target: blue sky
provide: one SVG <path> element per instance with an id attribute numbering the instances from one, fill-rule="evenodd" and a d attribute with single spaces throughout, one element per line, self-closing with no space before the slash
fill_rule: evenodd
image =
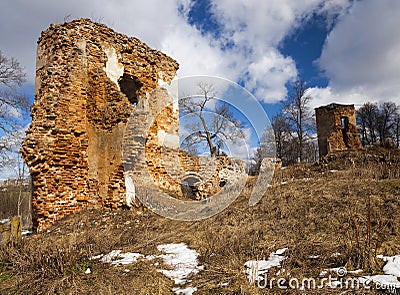
<path id="1" fill-rule="evenodd" d="M 192 75 L 212 75 L 238 82 L 264 103 L 277 103 L 287 98 L 289 84 L 300 78 L 305 80 L 311 88 L 309 92 L 314 98 L 313 107 L 334 101 L 360 104 L 366 100 L 380 101 L 397 100 L 400 89 L 399 66 L 400 38 L 398 32 L 400 25 L 400 1 L 396 0 L 250 0 L 150 0 L 145 2 L 136 0 L 123 1 L 111 0 L 60 1 L 46 0 L 30 1 L 26 0 L 10 1 L 0 2 L 0 48 L 5 54 L 16 57 L 25 67 L 28 74 L 28 82 L 25 86 L 28 93 L 33 93 L 36 43 L 41 31 L 47 29 L 51 23 L 58 23 L 80 17 L 86 17 L 102 22 L 120 32 L 137 37 L 152 47 L 163 51 L 175 58 L 181 65 L 179 73 L 181 77 Z"/>
<path id="2" fill-rule="evenodd" d="M 26 94 L 32 95 L 34 86 L 36 43 L 41 31 L 46 30 L 51 23 L 59 23 L 76 18 L 84 17 L 99 21 L 124 34 L 137 37 L 150 46 L 166 53 L 176 59 L 180 65 L 178 76 L 206 75 L 224 78 L 240 84 L 253 94 L 271 117 L 278 109 L 281 102 L 287 99 L 290 89 L 289 85 L 297 79 L 304 79 L 309 86 L 308 93 L 312 98 L 311 108 L 333 102 L 361 104 L 366 101 L 381 102 L 390 100 L 400 104 L 400 33 L 400 1 L 396 0 L 181 0 L 72 0 L 68 1 L 52 0 L 6 0 L 0 2 L 0 49 L 4 54 L 17 58 L 26 69 L 28 80 L 24 87 Z"/>
<path id="3" fill-rule="evenodd" d="M 332 25 L 327 18 L 328 16 L 315 13 L 301 24 L 297 27 L 284 38 L 280 43 L 278 47 L 279 51 L 285 56 L 291 57 L 294 61 L 298 72 L 298 79 L 303 79 L 311 87 L 326 87 L 328 84 L 328 79 L 322 75 L 321 70 L 315 62 L 321 55 L 323 45 Z M 195 27 L 205 35 L 210 34 L 216 38 L 221 38 L 222 32 L 222 25 L 218 22 L 213 14 L 212 4 L 210 0 L 198 0 L 191 8 L 188 14 L 188 22 Z M 281 109 L 281 102 L 268 104 L 261 102 L 270 118 Z M 290 96 L 290 81 L 287 86 Z M 237 82 L 244 86 L 239 80 Z"/>

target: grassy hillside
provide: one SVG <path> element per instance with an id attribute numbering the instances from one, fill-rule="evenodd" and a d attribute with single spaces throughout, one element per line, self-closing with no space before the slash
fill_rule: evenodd
<path id="1" fill-rule="evenodd" d="M 185 222 L 170 220 L 156 215 L 145 209 L 137 211 L 85 211 L 61 220 L 45 233 L 28 236 L 18 248 L 3 248 L 0 253 L 0 294 L 172 294 L 173 281 L 157 271 L 161 265 L 145 259 L 129 265 L 115 266 L 91 259 L 95 255 L 108 253 L 112 250 L 120 249 L 124 252 L 139 252 L 144 255 L 160 254 L 156 247 L 161 244 L 183 242 L 200 254 L 198 261 L 205 269 L 192 277 L 191 285 L 197 288 L 196 294 L 382 294 L 372 288 L 368 290 L 329 288 L 304 290 L 272 288 L 262 289 L 248 281 L 244 265 L 246 261 L 267 258 L 275 250 L 287 247 L 281 266 L 270 269 L 269 276 L 278 278 L 322 278 L 321 272 L 328 269 L 328 274 L 337 275 L 330 268 L 345 267 L 348 271 L 363 269 L 361 274 L 348 274 L 347 277 L 382 273 L 383 260 L 376 258 L 379 253 L 388 256 L 400 254 L 400 210 L 399 152 L 374 148 L 356 152 L 337 153 L 318 165 L 304 164 L 277 171 L 272 185 L 259 203 L 251 208 L 247 204 L 255 178 L 249 178 L 246 187 L 239 198 L 228 208 L 218 215 L 203 221 Z M 84 273 L 90 267 L 91 273 Z"/>

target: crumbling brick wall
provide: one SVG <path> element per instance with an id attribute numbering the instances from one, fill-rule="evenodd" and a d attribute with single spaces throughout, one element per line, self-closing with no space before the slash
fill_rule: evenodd
<path id="1" fill-rule="evenodd" d="M 167 107 L 159 102 L 171 102 L 168 98 L 174 90 L 163 88 L 157 88 L 147 96 L 149 108 L 138 107 L 129 119 L 124 138 L 124 154 L 125 176 L 137 182 L 132 184 L 144 194 L 147 187 L 157 187 L 171 196 L 179 199 L 188 197 L 199 200 L 213 195 L 220 191 L 228 179 L 232 180 L 237 176 L 243 174 L 245 169 L 244 161 L 227 157 L 219 157 L 211 158 L 191 156 L 187 152 L 179 150 L 179 143 L 178 130 L 175 124 L 171 124 L 171 118 L 174 118 L 177 111 L 176 100 Z M 197 178 L 199 186 L 195 188 L 198 192 L 190 197 L 182 192 L 182 185 L 189 176 Z M 158 190 L 152 190 L 153 194 Z"/>
<path id="2" fill-rule="evenodd" d="M 315 109 L 316 115 L 317 132 L 318 136 L 319 154 L 322 158 L 332 151 L 351 149 L 357 149 L 362 147 L 359 137 L 356 125 L 356 117 L 354 105 L 344 105 L 333 103 L 329 105 L 320 107 Z"/>
<path id="3" fill-rule="evenodd" d="M 52 26 L 41 34 L 38 42 L 36 67 L 35 98 L 31 110 L 32 121 L 22 147 L 22 154 L 29 168 L 33 182 L 32 206 L 35 226 L 40 231 L 62 217 L 85 208 L 116 208 L 130 204 L 131 193 L 126 187 L 128 175 L 135 176 L 148 170 L 157 187 L 179 198 L 183 197 L 181 187 L 186 175 L 197 175 L 201 182 L 200 195 L 194 196 L 201 198 L 219 191 L 223 183 L 233 175 L 244 171 L 244 162 L 224 157 L 215 160 L 193 157 L 179 150 L 177 88 L 171 82 L 177 74 L 178 62 L 158 51 L 152 49 L 137 39 L 120 34 L 105 26 L 86 19 L 78 19 L 67 23 Z"/>
<path id="4" fill-rule="evenodd" d="M 52 26 L 42 33 L 38 42 L 35 91 L 35 99 L 31 109 L 32 121 L 22 148 L 23 157 L 30 169 L 34 188 L 32 200 L 36 222 L 39 230 L 66 215 L 86 207 L 108 207 L 115 208 L 124 204 L 125 188 L 122 161 L 122 140 L 127 120 L 134 108 L 140 105 L 148 108 L 152 106 L 146 100 L 146 95 L 164 83 L 169 83 L 176 75 L 178 64 L 175 60 L 158 51 L 152 49 L 137 39 L 120 34 L 101 24 L 94 23 L 87 19 L 80 19 L 67 23 Z M 168 118 L 168 124 L 178 130 L 178 114 L 176 112 Z"/>

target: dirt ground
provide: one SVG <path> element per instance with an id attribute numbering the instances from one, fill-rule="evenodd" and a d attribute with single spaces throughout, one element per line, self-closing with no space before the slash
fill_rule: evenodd
<path id="1" fill-rule="evenodd" d="M 157 271 L 158 267 L 144 260 L 129 265 L 115 266 L 91 259 L 95 255 L 108 253 L 116 248 L 125 252 L 139 252 L 145 255 L 158 254 L 157 245 L 183 242 L 200 254 L 198 261 L 205 268 L 191 278 L 191 284 L 198 289 L 194 294 L 383 294 L 373 288 L 366 290 L 324 288 L 307 290 L 272 288 L 261 289 L 255 284 L 250 284 L 244 271 L 245 261 L 265 258 L 278 249 L 288 247 L 279 273 L 276 278 L 318 278 L 323 270 L 342 266 L 349 270 L 363 269 L 362 273 L 357 275 L 381 274 L 384 262 L 375 255 L 400 255 L 400 151 L 374 148 L 361 150 L 336 153 L 315 164 L 301 164 L 277 171 L 272 184 L 260 202 L 251 208 L 247 205 L 256 177 L 250 177 L 240 197 L 224 211 L 208 219 L 194 222 L 175 221 L 158 216 L 146 209 L 109 211 L 105 210 L 84 211 L 67 217 L 57 223 L 46 232 L 29 236 L 17 247 L 4 247 L 0 249 L 0 294 L 172 294 L 173 281 Z M 276 275 L 278 268 L 272 268 L 269 273 Z M 85 273 L 88 267 L 92 270 L 90 274 Z"/>

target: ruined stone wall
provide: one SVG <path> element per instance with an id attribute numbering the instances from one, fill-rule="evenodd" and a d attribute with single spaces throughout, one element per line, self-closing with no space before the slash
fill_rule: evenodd
<path id="1" fill-rule="evenodd" d="M 49 29 L 43 32 L 38 42 L 35 94 L 35 99 L 31 109 L 32 121 L 22 148 L 23 156 L 30 170 L 33 181 L 34 190 L 32 200 L 36 222 L 39 230 L 66 215 L 86 207 L 108 207 L 115 208 L 125 203 L 125 193 L 124 172 L 122 164 L 122 140 L 127 120 L 135 107 L 151 109 L 155 102 L 147 102 L 147 94 L 162 85 L 167 84 L 175 77 L 178 66 L 177 62 L 160 52 L 152 49 L 137 39 L 117 33 L 103 25 L 94 23 L 87 19 L 79 19 L 71 22 L 58 25 L 51 25 Z M 163 118 L 159 125 L 168 126 L 168 130 L 178 130 L 178 115 L 176 109 L 171 109 Z M 154 129 L 153 140 L 158 141 L 159 131 Z"/>
<path id="2" fill-rule="evenodd" d="M 150 174 L 158 185 L 160 189 L 172 196 L 179 199 L 186 199 L 188 198 L 198 200 L 214 195 L 220 191 L 228 180 L 243 171 L 245 168 L 244 162 L 238 159 L 222 156 L 213 158 L 193 156 L 184 151 L 171 150 L 164 147 L 159 146 L 151 151 L 146 151 L 147 167 Z M 184 184 L 187 178 L 195 178 L 199 180 L 196 186 L 196 193 L 192 194 L 185 194 Z"/>
<path id="3" fill-rule="evenodd" d="M 315 109 L 318 138 L 319 151 L 320 157 L 323 157 L 332 151 L 361 148 L 362 146 L 359 137 L 356 125 L 356 117 L 354 105 L 349 105 L 331 104 L 329 105 L 320 107 Z"/>
<path id="4" fill-rule="evenodd" d="M 31 110 L 32 121 L 22 147 L 23 156 L 30 170 L 33 184 L 32 205 L 35 225 L 39 231 L 61 218 L 84 208 L 118 208 L 136 201 L 135 186 L 139 192 L 146 192 L 145 187 L 154 185 L 176 198 L 185 198 L 182 186 L 189 175 L 200 181 L 196 183 L 196 193 L 189 197 L 202 199 L 216 193 L 230 180 L 244 172 L 244 163 L 240 160 L 223 157 L 212 159 L 191 156 L 179 150 L 177 84 L 170 82 L 175 78 L 178 67 L 177 62 L 160 52 L 152 49 L 137 39 L 120 34 L 105 26 L 86 19 L 78 19 L 68 23 L 53 25 L 42 33 L 38 42 L 35 89 L 35 98 Z"/>
<path id="5" fill-rule="evenodd" d="M 198 191 L 192 199 L 203 199 L 217 193 L 228 179 L 244 171 L 244 162 L 237 159 L 222 157 L 211 158 L 192 156 L 186 152 L 179 150 L 179 139 L 177 126 L 170 121 L 178 114 L 177 106 L 172 103 L 166 107 L 162 102 L 174 101 L 173 92 L 165 88 L 158 88 L 150 93 L 147 97 L 147 101 L 151 107 L 137 109 L 129 119 L 124 139 L 124 156 L 125 174 L 136 181 L 132 182 L 136 188 L 140 187 L 155 186 L 174 198 L 182 199 L 188 197 L 182 190 L 182 184 L 189 175 L 198 179 L 200 187 L 197 187 Z"/>

